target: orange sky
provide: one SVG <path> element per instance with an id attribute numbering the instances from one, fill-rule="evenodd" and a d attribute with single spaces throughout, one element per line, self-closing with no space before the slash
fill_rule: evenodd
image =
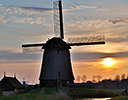
<path id="1" fill-rule="evenodd" d="M 78 76 L 86 75 L 87 76 L 87 80 L 92 80 L 93 75 L 99 75 L 103 77 L 103 79 L 108 78 L 114 78 L 117 74 L 121 75 L 122 74 L 126 74 L 126 75 L 128 74 L 127 69 L 128 71 L 128 65 L 127 61 L 128 57 L 120 57 L 118 58 L 114 57 L 112 58 L 115 63 L 109 67 L 105 67 L 107 66 L 103 64 L 103 60 L 104 58 L 99 59 L 95 60 L 96 59 L 92 60 L 93 59 L 89 60 L 88 59 L 86 60 L 73 60 L 72 63 L 72 67 L 75 78 Z M 25 78 L 26 81 L 29 81 L 29 83 L 34 84 L 39 82 L 38 79 L 40 74 L 41 64 L 41 60 L 37 60 L 39 61 L 35 61 L 32 63 L 33 62 L 29 63 L 17 63 L 1 64 L 0 71 L 0 75 L 2 79 L 3 75 L 3 71 L 6 71 L 7 76 L 14 76 L 14 73 L 18 74 L 17 75 L 17 77 L 21 82 L 25 76 Z M 77 82 L 76 79 L 75 82 Z"/>

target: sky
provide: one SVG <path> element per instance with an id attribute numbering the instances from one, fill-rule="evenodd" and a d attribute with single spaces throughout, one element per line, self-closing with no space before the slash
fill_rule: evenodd
<path id="1" fill-rule="evenodd" d="M 73 72 L 75 77 L 85 75 L 87 76 L 87 80 L 92 80 L 93 75 L 99 75 L 105 78 L 114 78 L 115 75 L 128 74 L 128 43 L 128 4 L 128 0 L 63 0 L 63 7 L 64 29 L 64 34 L 65 38 L 64 41 L 68 41 L 68 38 L 81 37 L 87 37 L 91 36 L 104 35 L 106 41 L 105 45 L 92 45 L 78 46 L 80 47 L 75 46 L 71 47 L 72 49 L 70 50 L 71 54 L 71 59 Z M 13 77 L 15 72 L 18 79 L 22 82 L 24 77 L 29 84 L 34 84 L 39 83 L 38 79 L 40 74 L 42 59 L 43 52 L 41 53 L 23 53 L 22 48 L 22 44 L 29 43 L 44 43 L 50 38 L 56 36 L 54 33 L 54 29 L 53 10 L 52 12 L 53 4 L 53 0 L 0 0 L 0 79 L 2 79 L 4 71 L 6 71 L 6 75 Z M 109 66 L 103 64 L 104 58 L 110 58 L 115 62 Z"/>

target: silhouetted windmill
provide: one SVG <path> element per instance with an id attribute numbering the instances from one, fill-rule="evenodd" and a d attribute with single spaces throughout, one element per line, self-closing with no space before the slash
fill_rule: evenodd
<path id="1" fill-rule="evenodd" d="M 74 78 L 72 70 L 70 57 L 70 53 L 69 49 L 71 49 L 70 45 L 71 46 L 75 46 L 88 45 L 101 44 L 105 44 L 105 40 L 104 36 L 93 36 L 89 37 L 75 38 L 70 38 L 67 43 L 63 40 L 64 38 L 63 25 L 62 8 L 61 4 L 61 0 L 54 2 L 54 30 L 55 28 L 54 32 L 57 32 L 61 35 L 58 37 L 54 37 L 50 39 L 45 43 L 37 44 L 28 44 L 22 45 L 23 51 L 24 52 L 30 52 L 35 51 L 37 50 L 32 48 L 41 47 L 43 50 L 44 48 L 44 51 L 42 63 L 42 67 L 39 80 L 40 80 L 40 86 L 57 86 L 58 83 L 64 86 L 65 85 L 68 83 L 73 83 L 74 79 Z M 31 50 L 27 49 L 30 48 L 31 48 Z"/>
<path id="2" fill-rule="evenodd" d="M 25 80 L 25 79 L 24 77 L 22 83 L 24 87 L 27 87 L 29 85 L 27 83 L 29 82 Z"/>

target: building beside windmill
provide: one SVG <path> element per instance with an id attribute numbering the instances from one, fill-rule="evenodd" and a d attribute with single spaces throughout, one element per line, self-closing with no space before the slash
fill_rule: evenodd
<path id="1" fill-rule="evenodd" d="M 16 77 L 17 76 L 11 77 L 7 77 L 5 74 L 4 77 L 1 79 L 0 84 L 1 87 L 3 92 L 2 93 L 3 96 L 11 95 L 23 93 L 24 89 L 23 85 L 22 85 Z"/>

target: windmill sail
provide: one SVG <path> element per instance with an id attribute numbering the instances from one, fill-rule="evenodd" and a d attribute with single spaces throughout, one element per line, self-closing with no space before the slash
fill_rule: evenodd
<path id="1" fill-rule="evenodd" d="M 63 20 L 62 9 L 61 0 L 59 2 L 59 9 L 60 21 L 60 36 L 63 40 L 64 38 L 63 25 Z"/>
<path id="2" fill-rule="evenodd" d="M 101 35 L 96 36 L 84 37 L 80 37 L 70 38 L 68 39 L 67 44 L 69 44 L 71 46 L 75 46 L 88 45 L 102 44 L 105 44 L 105 36 Z"/>
<path id="3" fill-rule="evenodd" d="M 59 16 L 59 2 L 58 1 L 54 1 L 53 4 L 53 12 L 54 26 L 54 33 L 57 37 L 60 33 L 60 24 L 59 19 L 60 21 Z"/>
<path id="4" fill-rule="evenodd" d="M 64 34 L 63 25 L 63 21 L 62 8 L 61 0 L 57 1 L 54 1 L 53 4 L 53 12 L 54 26 L 54 34 L 58 35 L 59 33 L 59 37 L 63 39 L 64 39 Z"/>
<path id="5" fill-rule="evenodd" d="M 23 53 L 28 53 L 39 52 L 43 52 L 43 51 L 42 47 L 22 47 Z"/>
<path id="6" fill-rule="evenodd" d="M 23 53 L 27 53 L 38 52 L 42 52 L 43 51 L 42 47 L 46 44 L 41 43 L 39 44 L 26 44 L 22 45 L 22 47 Z"/>

